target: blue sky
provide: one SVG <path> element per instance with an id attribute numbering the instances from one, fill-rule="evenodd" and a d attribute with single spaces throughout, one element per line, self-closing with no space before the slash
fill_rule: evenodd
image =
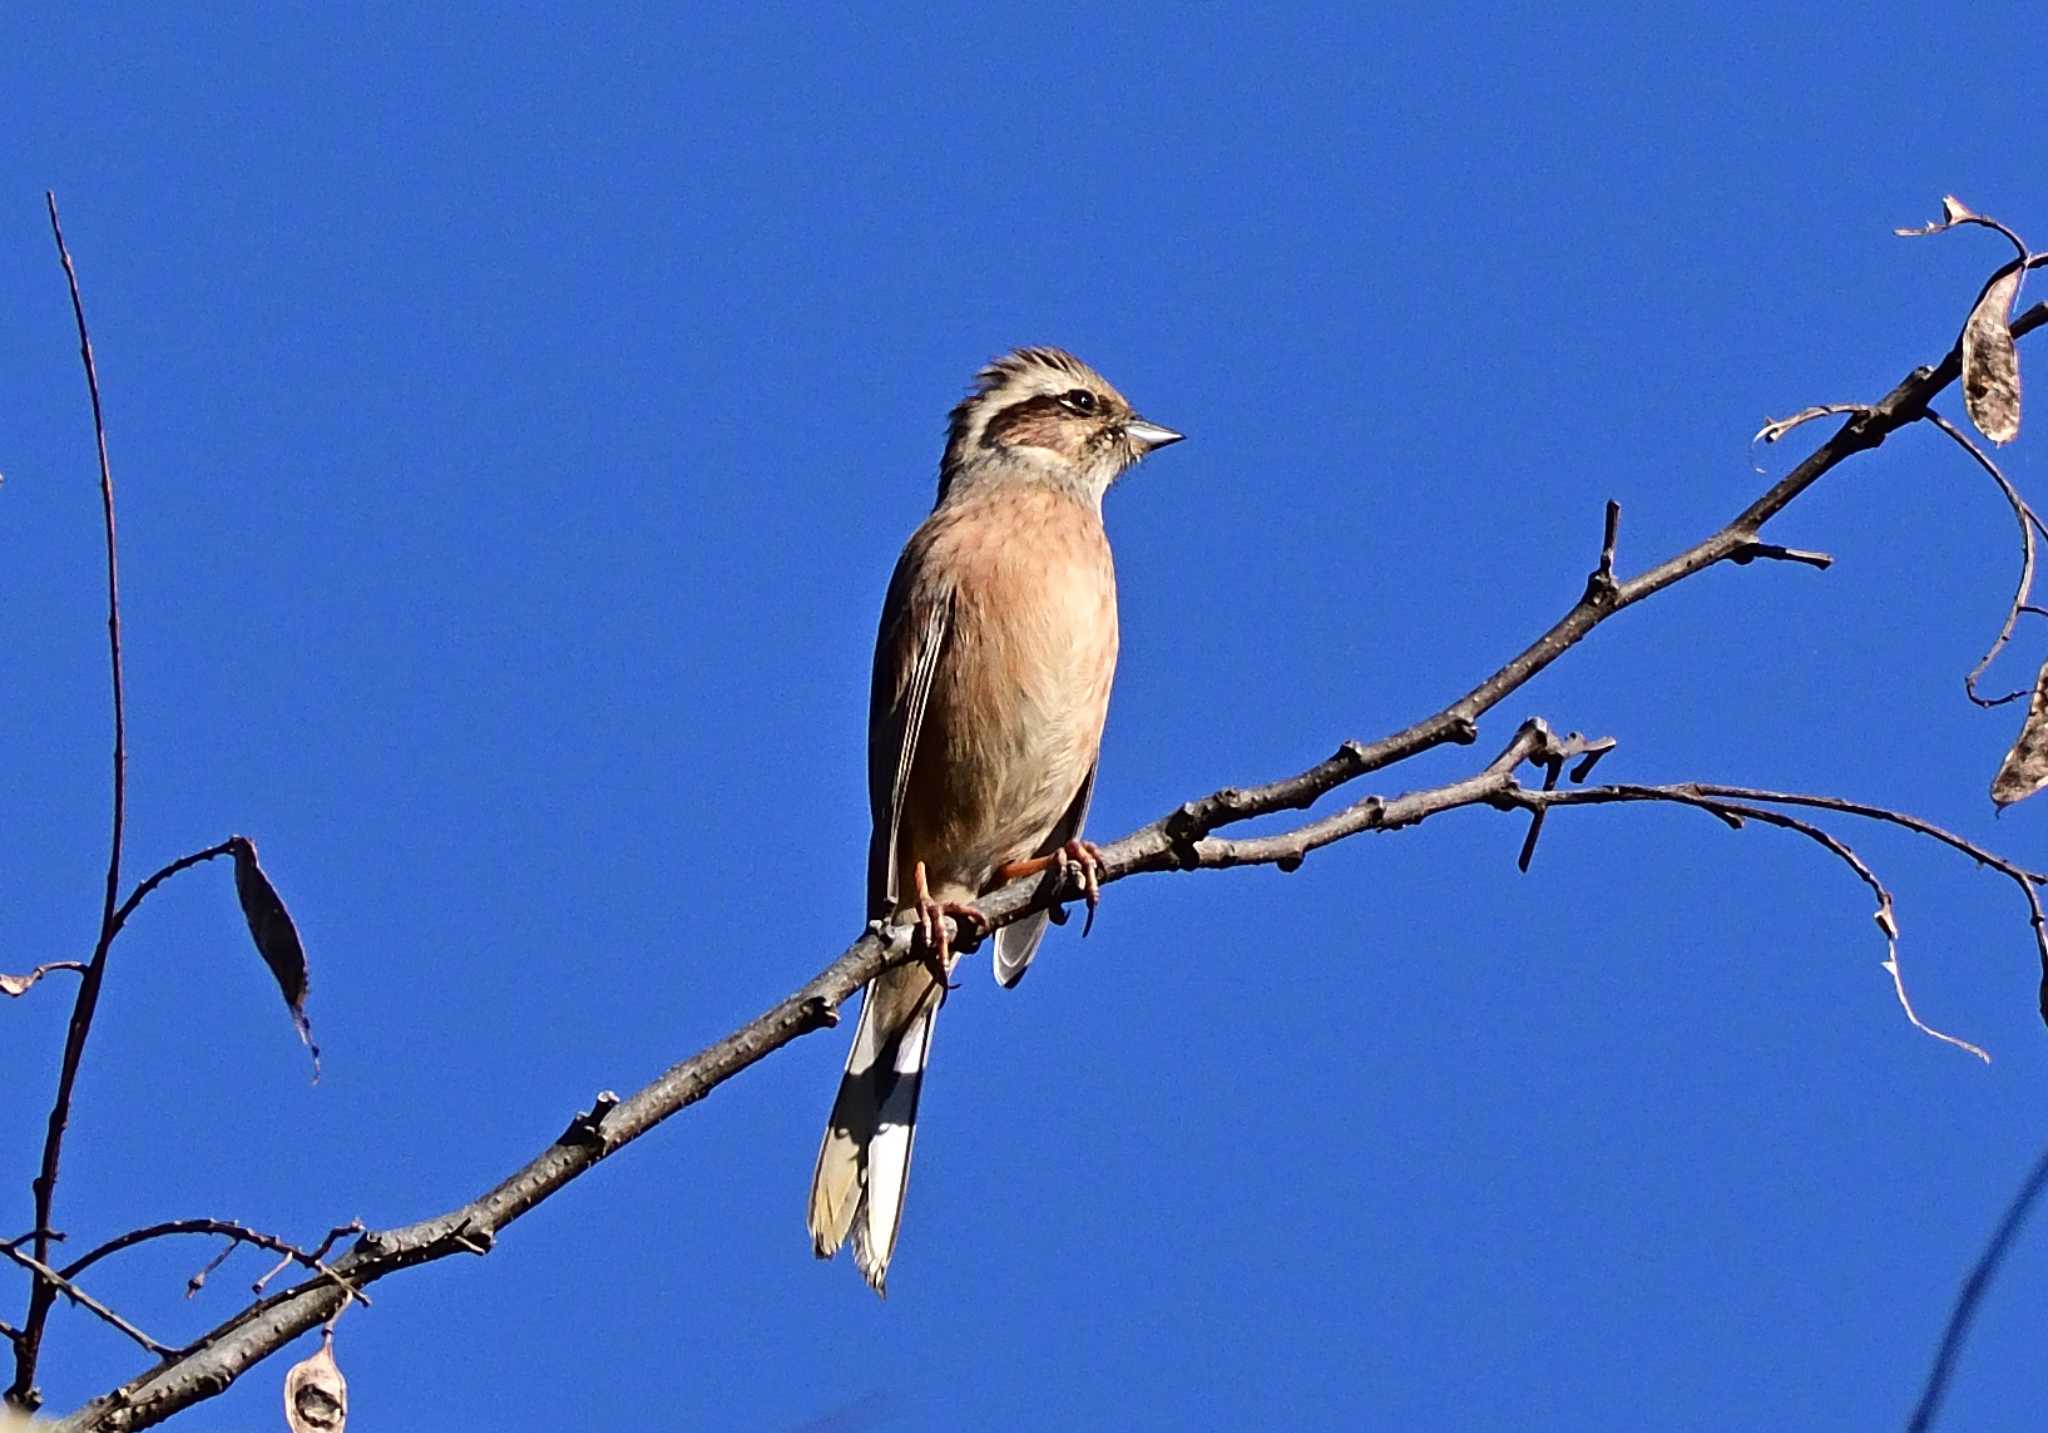
<path id="1" fill-rule="evenodd" d="M 1190 438 L 1111 494 L 1125 645 L 1090 831 L 1108 839 L 1218 785 L 1271 778 L 1435 709 L 1520 647 L 1578 594 L 1612 496 L 1628 572 L 1699 538 L 1764 487 L 1745 442 L 1768 414 L 1873 397 L 1950 343 L 2000 245 L 1982 233 L 1901 241 L 1951 191 L 2048 243 L 2048 183 L 2028 146 L 2040 109 L 2003 61 L 2028 12 L 1846 9 L 1799 24 L 1675 6 L 1572 14 L 1045 5 L 992 15 L 807 7 L 554 18 L 536 9 L 214 7 L 179 17 L 98 5 L 10 16 L 0 96 L 0 393 L 0 970 L 89 951 L 104 853 L 107 723 L 91 430 L 41 192 L 58 191 L 100 358 L 123 526 L 134 874 L 237 831 L 254 837 L 306 935 L 326 1078 L 317 1086 L 236 914 L 225 869 L 194 871 L 152 898 L 120 944 L 75 1113 L 58 1216 L 75 1241 L 203 1213 L 309 1238 L 348 1218 L 399 1224 L 467 1200 L 547 1142 L 599 1087 L 632 1088 L 803 982 L 858 932 L 863 907 L 865 693 L 874 617 L 898 544 L 928 507 L 944 414 L 980 361 L 1023 341 L 1071 347 Z M 845 1037 L 818 1035 L 767 1061 L 509 1230 L 494 1255 L 386 1280 L 337 1345 L 364 1427 L 1603 1427 L 1883 1426 L 1904 1420 L 1960 1278 L 2043 1140 L 2048 1057 L 2024 912 L 2008 886 L 1897 832 L 1840 828 L 1892 883 L 1921 1014 L 1993 1051 L 1989 1069 L 1910 1030 L 1894 1004 L 1864 889 L 1794 839 L 1669 809 L 1561 812 L 1520 877 L 1521 822 L 1474 811 L 1273 870 L 1120 883 L 1088 942 L 1058 931 L 1015 994 L 974 970 L 939 1030 L 903 1241 L 886 1303 L 807 1251 L 802 1200 Z M 1616 619 L 1454 749 L 1385 776 L 1388 791 L 1460 775 L 1529 714 L 1619 738 L 1605 774 L 1819 789 L 1901 806 L 2048 865 L 2048 807 L 1993 817 L 1984 791 L 2018 719 L 1969 707 L 1959 689 L 2009 598 L 2015 543 L 1997 494 L 1937 433 L 1911 432 L 1834 474 L 1771 530 L 1837 565 L 1716 570 Z M 2016 1249 L 1963 1362 L 1947 1426 L 2007 1428 L 2033 1393 L 2046 1229 Z M 0 1010 L 0 1224 L 20 1230 L 69 994 L 56 983 Z M 245 1253 L 186 1305 L 191 1243 L 110 1262 L 93 1288 L 174 1342 L 226 1317 L 264 1265 Z M 139 1355 L 82 1314 L 59 1309 L 41 1381 L 63 1408 L 135 1371 Z M 281 1358 L 186 1423 L 273 1427 Z M 2045 477 L 2031 430 L 2003 461 L 2037 498 Z M 2005 670 L 2025 683 L 2048 639 L 2032 625 Z"/>

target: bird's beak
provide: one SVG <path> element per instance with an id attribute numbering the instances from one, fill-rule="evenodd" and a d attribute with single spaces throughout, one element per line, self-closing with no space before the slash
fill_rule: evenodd
<path id="1" fill-rule="evenodd" d="M 1124 424 L 1124 431 L 1131 441 L 1138 446 L 1141 453 L 1147 453 L 1183 440 L 1184 434 L 1134 416 Z"/>

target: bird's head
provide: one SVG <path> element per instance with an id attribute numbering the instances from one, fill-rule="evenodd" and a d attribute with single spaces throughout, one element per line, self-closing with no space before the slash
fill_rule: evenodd
<path id="1" fill-rule="evenodd" d="M 1180 441 L 1184 435 L 1140 417 L 1119 392 L 1089 366 L 1065 351 L 1048 347 L 1025 347 L 1010 352 L 980 371 L 973 391 L 953 409 L 941 471 L 940 501 L 958 486 L 1000 477 L 1054 481 L 1099 504 L 1104 491 L 1125 471 L 1152 450 Z"/>

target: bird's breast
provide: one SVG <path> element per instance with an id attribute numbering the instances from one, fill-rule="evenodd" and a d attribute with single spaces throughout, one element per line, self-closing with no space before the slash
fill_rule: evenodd
<path id="1" fill-rule="evenodd" d="M 1025 492 L 990 501 L 995 510 L 958 524 L 949 560 L 953 589 L 952 623 L 943 660 L 935 673 L 918 765 L 919 824 L 941 849 L 969 866 L 998 864 L 1035 850 L 1066 811 L 1097 756 L 1116 662 L 1118 639 L 1114 569 L 1107 540 L 1094 509 L 1059 493 Z"/>

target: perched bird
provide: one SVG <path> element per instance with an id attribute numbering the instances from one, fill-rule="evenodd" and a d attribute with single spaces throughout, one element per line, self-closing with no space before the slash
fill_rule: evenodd
<path id="1" fill-rule="evenodd" d="M 869 917 L 917 927 L 929 961 L 889 969 L 870 983 L 814 1174 L 807 1221 L 819 1257 L 832 1257 L 851 1234 L 860 1273 L 881 1294 L 900 1226 L 922 1077 L 952 961 L 945 916 L 970 926 L 982 921 L 972 902 L 1008 879 L 1078 862 L 1092 909 L 1097 852 L 1080 837 L 1090 800 L 1118 648 L 1115 576 L 1100 506 L 1110 484 L 1146 454 L 1184 436 L 1143 418 L 1095 371 L 1063 350 L 1030 346 L 995 360 L 952 412 L 934 510 L 909 539 L 892 575 L 877 634 L 869 717 Z M 994 975 L 1007 988 L 1021 979 L 1046 929 L 1042 912 L 995 933 Z"/>

